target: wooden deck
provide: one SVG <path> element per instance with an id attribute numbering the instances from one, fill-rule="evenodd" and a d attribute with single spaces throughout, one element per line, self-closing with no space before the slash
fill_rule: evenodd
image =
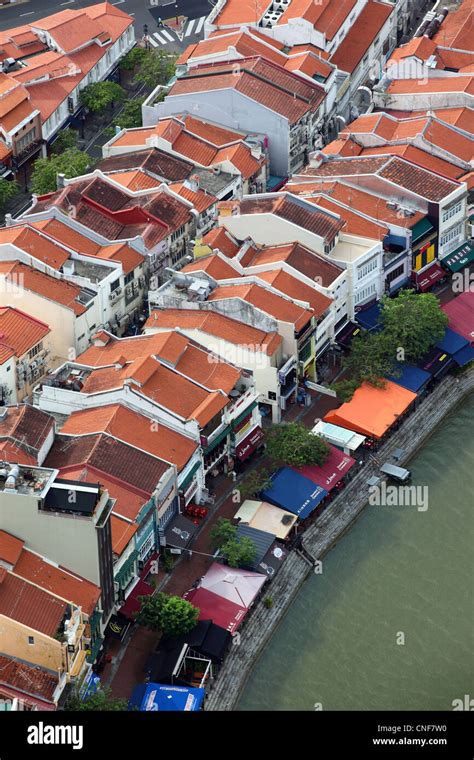
<path id="1" fill-rule="evenodd" d="M 284 616 L 305 579 L 314 571 L 308 559 L 308 554 L 315 560 L 321 560 L 354 523 L 368 504 L 368 492 L 367 479 L 373 475 L 380 475 L 378 467 L 374 462 L 367 462 L 329 506 L 305 532 L 302 552 L 292 552 L 275 578 L 268 587 L 242 626 L 231 650 L 206 699 L 205 710 L 232 710 L 236 704 L 248 677 L 258 658 Z M 448 375 L 437 387 L 400 426 L 375 454 L 380 464 L 389 459 L 397 448 L 402 448 L 406 454 L 399 464 L 404 466 L 425 442 L 444 418 L 470 393 L 474 391 L 474 368 L 457 378 Z M 267 595 L 273 599 L 273 607 L 267 608 L 263 602 Z"/>

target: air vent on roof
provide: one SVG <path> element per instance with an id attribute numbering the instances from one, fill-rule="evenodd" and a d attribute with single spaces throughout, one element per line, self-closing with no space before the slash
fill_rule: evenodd
<path id="1" fill-rule="evenodd" d="M 397 202 L 395 201 L 387 201 L 387 207 L 393 210 L 396 210 L 397 208 Z"/>
<path id="2" fill-rule="evenodd" d="M 278 21 L 282 14 L 281 10 L 277 11 L 270 11 L 265 14 L 262 19 L 261 23 L 263 27 L 273 27 Z"/>
<path id="3" fill-rule="evenodd" d="M 284 12 L 288 7 L 290 4 L 290 0 L 274 0 L 273 5 L 273 7 L 272 5 L 274 11 L 280 11 Z"/>

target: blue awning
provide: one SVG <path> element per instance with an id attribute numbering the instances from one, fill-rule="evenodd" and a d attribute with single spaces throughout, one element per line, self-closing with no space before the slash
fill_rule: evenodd
<path id="1" fill-rule="evenodd" d="M 467 345 L 462 348 L 453 355 L 454 360 L 460 367 L 464 366 L 470 362 L 474 360 L 474 347 Z"/>
<path id="2" fill-rule="evenodd" d="M 310 480 L 288 467 L 282 467 L 272 477 L 272 486 L 261 493 L 262 499 L 272 504 L 295 514 L 301 519 L 305 519 L 328 494 L 326 490 L 320 486 L 316 485 Z"/>
<path id="3" fill-rule="evenodd" d="M 196 688 L 165 685 L 154 683 L 149 683 L 136 686 L 129 703 L 129 709 L 137 709 L 140 711 L 198 711 L 203 703 L 205 692 L 204 688 Z"/>
<path id="4" fill-rule="evenodd" d="M 462 336 L 448 327 L 446 329 L 444 337 L 436 343 L 436 347 L 443 351 L 452 355 L 454 354 L 469 344 L 469 342 Z"/>
<path id="5" fill-rule="evenodd" d="M 430 373 L 417 367 L 411 365 L 403 364 L 401 367 L 401 374 L 397 375 L 387 375 L 386 378 L 391 381 L 417 394 L 428 382 L 431 378 Z"/>
<path id="6" fill-rule="evenodd" d="M 382 329 L 382 325 L 378 323 L 378 319 L 381 311 L 379 303 L 375 303 L 367 309 L 359 311 L 356 315 L 356 319 L 359 324 L 363 327 L 368 330 L 375 331 L 379 331 Z"/>

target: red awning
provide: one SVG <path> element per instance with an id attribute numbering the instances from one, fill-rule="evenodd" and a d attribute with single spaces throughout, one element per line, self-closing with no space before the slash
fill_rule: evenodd
<path id="1" fill-rule="evenodd" d="M 185 593 L 183 596 L 185 598 L 200 610 L 199 620 L 210 620 L 217 625 L 232 633 L 240 626 L 248 610 L 214 593 L 202 588 L 198 588 Z"/>
<path id="2" fill-rule="evenodd" d="M 309 479 L 329 492 L 342 480 L 347 472 L 352 468 L 355 463 L 353 458 L 337 448 L 331 445 L 329 457 L 322 466 L 318 466 L 308 465 L 297 468 L 293 468 Z"/>
<path id="3" fill-rule="evenodd" d="M 131 592 L 124 604 L 119 610 L 120 614 L 130 619 L 133 619 L 133 613 L 139 611 L 141 605 L 137 598 L 140 596 L 144 596 L 152 594 L 155 590 L 154 587 L 140 579 Z"/>
<path id="4" fill-rule="evenodd" d="M 445 271 L 438 262 L 434 262 L 422 272 L 417 274 L 416 280 L 418 288 L 423 292 L 427 290 L 440 280 L 446 277 L 446 273 Z"/>
<path id="5" fill-rule="evenodd" d="M 249 457 L 255 450 L 257 448 L 264 438 L 264 433 L 261 427 L 255 427 L 236 447 L 235 456 L 241 461 L 243 461 Z"/>

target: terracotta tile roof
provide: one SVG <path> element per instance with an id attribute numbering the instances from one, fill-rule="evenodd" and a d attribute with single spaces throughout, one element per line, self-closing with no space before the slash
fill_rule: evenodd
<path id="1" fill-rule="evenodd" d="M 423 36 L 421 37 L 415 37 L 405 44 L 398 47 L 391 53 L 390 58 L 387 62 L 389 66 L 392 61 L 397 62 L 409 57 L 415 57 L 422 61 L 426 61 L 434 52 L 436 48 L 436 43 L 428 37 Z"/>
<path id="2" fill-rule="evenodd" d="M 169 188 L 185 199 L 191 202 L 196 210 L 200 213 L 202 213 L 217 203 L 217 198 L 214 196 L 204 191 L 199 189 L 196 191 L 190 189 L 183 183 L 171 183 Z"/>
<path id="3" fill-rule="evenodd" d="M 208 350 L 189 343 L 186 349 L 181 356 L 176 366 L 177 371 L 182 373 L 196 382 L 213 391 L 218 390 L 222 390 L 225 394 L 229 394 L 236 385 L 241 376 L 241 370 L 223 361 L 216 362 L 211 360 L 212 356 Z"/>
<path id="4" fill-rule="evenodd" d="M 54 637 L 67 610 L 67 602 L 61 600 L 47 592 L 7 571 L 2 578 L 0 573 L 0 614 L 10 618 L 41 633 Z"/>
<path id="5" fill-rule="evenodd" d="M 81 292 L 81 288 L 64 280 L 59 280 L 49 275 L 43 273 L 18 261 L 13 262 L 0 262 L 0 279 L 3 277 L 14 282 L 20 282 L 25 289 L 35 293 L 70 309 L 77 315 L 83 314 L 87 308 L 77 300 Z"/>
<path id="6" fill-rule="evenodd" d="M 348 32 L 330 59 L 338 68 L 349 73 L 354 71 L 372 44 L 393 11 L 393 6 L 373 0 L 368 1 L 350 28 Z"/>
<path id="7" fill-rule="evenodd" d="M 260 57 L 240 60 L 240 73 L 236 74 L 231 64 L 218 64 L 194 67 L 186 74 L 179 78 L 171 88 L 167 97 L 214 90 L 233 89 L 243 94 L 287 119 L 290 124 L 296 123 L 307 113 L 316 109 L 325 97 L 324 89 Z"/>
<path id="8" fill-rule="evenodd" d="M 361 156 L 379 155 L 384 154 L 400 156 L 417 165 L 430 171 L 434 172 L 450 179 L 458 179 L 461 175 L 463 171 L 460 167 L 455 165 L 436 156 L 429 152 L 429 146 L 424 150 L 410 144 L 401 144 L 399 145 L 387 145 L 374 148 L 364 148 L 361 152 Z"/>
<path id="9" fill-rule="evenodd" d="M 334 68 L 319 56 L 311 52 L 303 52 L 293 56 L 290 51 L 288 59 L 284 65 L 286 69 L 297 72 L 301 72 L 313 78 L 319 76 L 325 80 L 330 75 Z"/>
<path id="10" fill-rule="evenodd" d="M 36 464 L 38 454 L 54 427 L 54 418 L 36 407 L 29 404 L 21 404 L 17 406 L 3 407 L 7 412 L 6 416 L 0 420 L 0 441 L 7 441 L 16 446 L 18 454 L 24 451 Z"/>
<path id="11" fill-rule="evenodd" d="M 362 147 L 349 137 L 340 137 L 327 144 L 322 150 L 321 152 L 326 155 L 353 156 L 361 155 Z"/>
<path id="12" fill-rule="evenodd" d="M 112 513 L 110 518 L 112 545 L 113 554 L 120 556 L 128 545 L 137 531 L 138 531 L 138 525 L 130 522 L 117 515 Z"/>
<path id="13" fill-rule="evenodd" d="M 439 201 L 458 186 L 456 182 L 444 178 L 396 156 L 373 156 L 369 157 L 343 158 L 332 159 L 318 167 L 306 167 L 297 177 L 348 177 L 356 175 L 366 175 L 375 174 L 379 177 L 383 178 L 432 201 Z"/>
<path id="14" fill-rule="evenodd" d="M 346 222 L 344 232 L 355 235 L 359 235 L 376 240 L 382 240 L 388 235 L 389 231 L 388 227 L 379 223 L 366 218 L 359 213 L 343 206 L 331 198 L 325 197 L 317 196 L 310 199 L 311 201 L 319 206 L 339 214 Z"/>
<path id="15" fill-rule="evenodd" d="M 224 258 L 218 254 L 213 254 L 199 258 L 182 268 L 183 273 L 204 271 L 205 272 L 216 280 L 232 278 L 238 276 L 239 272 L 234 266 Z"/>
<path id="16" fill-rule="evenodd" d="M 366 215 L 379 222 L 410 228 L 424 217 L 424 213 L 417 211 L 410 217 L 399 217 L 397 211 L 388 207 L 386 199 L 359 188 L 346 185 L 341 182 L 318 182 L 313 183 L 304 183 L 298 186 L 298 191 L 291 183 L 289 186 L 293 192 L 300 192 L 309 196 L 325 192 L 330 198 L 340 202 Z"/>
<path id="17" fill-rule="evenodd" d="M 246 282 L 241 284 L 219 286 L 208 296 L 208 301 L 215 301 L 232 298 L 237 298 L 247 302 L 278 320 L 290 323 L 298 331 L 309 322 L 313 314 L 312 310 L 299 306 L 292 301 L 282 297 L 268 289 L 256 284 Z"/>
<path id="18" fill-rule="evenodd" d="M 239 144 L 222 148 L 216 153 L 213 163 L 219 163 L 225 160 L 230 161 L 240 173 L 245 181 L 260 172 L 265 162 L 265 158 L 263 155 L 259 160 L 252 155 L 250 148 L 240 142 Z"/>
<path id="19" fill-rule="evenodd" d="M 13 572 L 25 580 L 40 586 L 47 591 L 82 608 L 83 612 L 88 615 L 92 614 L 100 597 L 101 589 L 95 584 L 61 566 L 54 565 L 34 552 L 24 549 L 15 565 Z"/>
<path id="20" fill-rule="evenodd" d="M 441 177 L 432 173 L 398 157 L 393 157 L 385 167 L 378 171 L 378 176 L 397 184 L 430 200 L 435 201 L 440 201 L 447 195 L 452 192 L 458 187 L 458 183 Z"/>
<path id="21" fill-rule="evenodd" d="M 235 25 L 239 26 L 246 23 L 257 23 L 269 6 L 268 0 L 227 0 L 221 11 L 218 15 L 214 22 L 218 27 Z"/>
<path id="22" fill-rule="evenodd" d="M 10 565 L 15 566 L 22 552 L 25 541 L 3 530 L 0 530 L 0 560 Z"/>
<path id="23" fill-rule="evenodd" d="M 114 364 L 122 357 L 128 362 L 141 358 L 146 355 L 158 355 L 170 362 L 174 363 L 187 345 L 188 339 L 171 332 L 166 334 L 147 336 L 143 335 L 120 339 L 106 333 L 109 342 L 104 346 L 94 345 L 85 350 L 78 358 L 81 364 L 88 366 L 102 366 Z"/>
<path id="24" fill-rule="evenodd" d="M 163 328 L 196 329 L 237 345 L 255 346 L 269 355 L 273 355 L 282 342 L 282 338 L 275 332 L 266 332 L 226 316 L 210 311 L 187 309 L 161 309 L 153 311 L 145 324 L 146 329 Z"/>
<path id="25" fill-rule="evenodd" d="M 456 8 L 450 9 L 447 16 L 434 36 L 433 41 L 440 45 L 460 50 L 472 51 L 472 32 L 474 21 L 474 12 L 471 0 L 465 0 Z"/>
<path id="26" fill-rule="evenodd" d="M 114 404 L 101 407 L 73 412 L 65 422 L 61 430 L 62 435 L 72 435 L 77 436 L 103 432 L 115 437 L 126 443 L 137 447 L 165 461 L 175 464 L 179 472 L 185 466 L 197 448 L 197 444 L 185 436 L 172 430 L 161 423 L 153 422 L 147 417 L 119 404 Z"/>
<path id="27" fill-rule="evenodd" d="M 31 223 L 32 227 L 40 229 L 49 237 L 61 243 L 71 249 L 87 255 L 96 255 L 102 246 L 69 226 L 60 220 L 53 218 Z"/>
<path id="28" fill-rule="evenodd" d="M 25 696 L 28 703 L 28 696 L 42 700 L 46 703 L 53 703 L 54 698 L 54 694 L 58 686 L 59 676 L 43 669 L 36 665 L 32 666 L 2 654 L 0 657 L 0 691 L 3 687 L 12 689 L 13 693 L 20 692 Z"/>
<path id="29" fill-rule="evenodd" d="M 133 191 L 149 189 L 159 186 L 160 180 L 154 178 L 139 169 L 140 170 L 132 170 L 121 172 L 114 172 L 109 175 L 114 181 Z"/>
<path id="30" fill-rule="evenodd" d="M 161 149 L 154 147 L 112 156 L 99 161 L 96 168 L 105 173 L 120 171 L 121 172 L 139 169 L 158 178 L 162 178 L 167 181 L 181 181 L 187 178 L 194 168 L 193 163 L 172 155 Z M 115 174 L 111 173 L 110 177 L 115 180 Z M 139 130 L 131 130 L 135 133 Z"/>
<path id="31" fill-rule="evenodd" d="M 459 131 L 443 124 L 434 119 L 430 119 L 422 135 L 426 141 L 442 149 L 448 153 L 461 159 L 467 163 L 473 160 L 474 152 L 474 140 L 459 133 Z"/>
<path id="32" fill-rule="evenodd" d="M 68 436 L 58 435 L 45 461 L 45 466 L 64 470 L 71 466 L 85 465 L 108 476 L 113 480 L 118 480 L 120 484 L 128 484 L 134 487 L 145 496 L 151 494 L 162 476 L 167 472 L 169 465 L 161 460 L 147 453 L 120 441 L 106 434 L 79 436 L 72 439 Z"/>
<path id="33" fill-rule="evenodd" d="M 69 253 L 38 232 L 38 230 L 24 224 L 20 224 L 9 228 L 4 228 L 0 229 L 0 244 L 5 243 L 12 243 L 19 248 L 45 264 L 55 269 L 60 269 L 69 258 Z"/>
<path id="34" fill-rule="evenodd" d="M 240 214 L 270 213 L 295 225 L 303 228 L 325 239 L 333 239 L 344 226 L 344 221 L 331 214 L 312 208 L 307 203 L 303 204 L 285 192 L 268 196 L 246 198 L 240 202 Z"/>
<path id="35" fill-rule="evenodd" d="M 237 131 L 233 131 L 192 116 L 187 115 L 182 118 L 187 131 L 210 142 L 217 147 L 221 147 L 229 143 L 244 139 L 243 135 Z"/>
<path id="36" fill-rule="evenodd" d="M 255 266 L 285 262 L 290 266 L 314 280 L 318 279 L 323 287 L 329 287 L 337 277 L 341 275 L 343 271 L 339 266 L 316 254 L 312 251 L 299 243 L 292 243 L 288 245 L 276 246 L 269 246 L 255 253 L 250 260 L 245 263 L 248 268 Z"/>
<path id="37" fill-rule="evenodd" d="M 460 76 L 438 77 L 429 78 L 427 81 L 404 79 L 393 80 L 389 85 L 386 91 L 388 95 L 393 94 L 412 94 L 439 93 L 464 92 L 474 96 L 474 76 Z"/>
<path id="38" fill-rule="evenodd" d="M 314 3 L 313 0 L 293 0 L 276 23 L 281 24 L 287 24 L 290 19 L 296 19 L 300 18 L 304 19 L 313 25 L 315 29 L 323 33 L 329 40 L 333 38 L 356 4 L 356 0 L 327 0 L 327 2 L 322 2 Z"/>
<path id="39" fill-rule="evenodd" d="M 141 127 L 139 128 L 127 129 L 121 132 L 117 137 L 113 137 L 110 142 L 115 146 L 135 146 L 140 147 L 146 145 L 146 140 L 157 133 L 155 127 Z M 114 156 L 115 159 L 118 156 Z"/>
<path id="40" fill-rule="evenodd" d="M 48 325 L 33 317 L 13 307 L 0 307 L 0 344 L 14 351 L 15 356 L 20 357 L 43 339 L 50 331 Z"/>
<path id="41" fill-rule="evenodd" d="M 110 498 L 115 500 L 111 517 L 115 514 L 128 520 L 135 521 L 139 514 L 143 506 L 149 499 L 149 495 L 145 493 L 142 489 L 137 488 L 128 483 L 123 483 L 88 464 L 84 465 L 81 464 L 76 466 L 67 466 L 61 474 L 68 478 L 82 482 L 97 484 L 99 482 L 108 491 Z M 113 526 L 111 522 L 111 528 L 113 531 Z"/>
<path id="42" fill-rule="evenodd" d="M 212 56 L 218 54 L 228 53 L 228 61 L 236 57 L 236 52 L 242 57 L 247 57 L 255 55 L 260 55 L 281 65 L 285 65 L 286 56 L 271 45 L 263 42 L 261 38 L 257 38 L 253 35 L 253 31 L 244 26 L 241 30 L 224 35 L 213 36 L 189 47 L 181 57 L 178 63 L 191 62 L 195 59 L 200 59 Z"/>
<path id="43" fill-rule="evenodd" d="M 300 301 L 307 302 L 313 310 L 316 317 L 322 316 L 328 309 L 333 301 L 312 287 L 302 282 L 282 269 L 270 269 L 272 270 L 263 271 L 256 273 L 259 278 L 271 284 L 273 288 L 285 294 L 291 298 Z"/>
<path id="44" fill-rule="evenodd" d="M 229 232 L 223 227 L 216 227 L 205 235 L 202 240 L 202 244 L 207 245 L 211 248 L 220 250 L 225 255 L 230 258 L 234 257 L 238 252 L 240 248 L 239 244 L 235 240 Z"/>

